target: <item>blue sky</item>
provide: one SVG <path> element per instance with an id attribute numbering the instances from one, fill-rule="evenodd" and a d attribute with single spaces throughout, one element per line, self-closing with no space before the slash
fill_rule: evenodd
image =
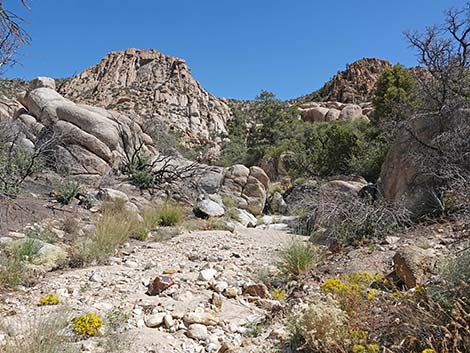
<path id="1" fill-rule="evenodd" d="M 416 66 L 414 52 L 408 48 L 402 34 L 404 30 L 421 29 L 428 25 L 442 22 L 443 10 L 451 6 L 463 6 L 466 0 L 337 0 L 333 1 L 301 0 L 165 0 L 31 0 L 31 12 L 21 8 L 19 0 L 4 0 L 4 6 L 28 19 L 27 29 L 32 37 L 32 44 L 21 51 L 21 65 L 8 70 L 6 76 L 30 79 L 36 76 L 68 77 L 98 63 L 108 51 L 125 49 L 129 47 L 154 48 L 166 54 L 185 58 L 194 75 L 208 91 L 220 97 L 252 99 L 263 89 L 270 90 L 283 99 L 298 97 L 321 87 L 324 82 L 347 64 L 363 57 L 378 57 L 409 66 Z"/>

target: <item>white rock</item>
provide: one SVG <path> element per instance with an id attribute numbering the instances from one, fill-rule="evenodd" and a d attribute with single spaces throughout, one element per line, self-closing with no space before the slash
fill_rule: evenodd
<path id="1" fill-rule="evenodd" d="M 200 271 L 199 275 L 198 280 L 203 281 L 207 281 L 205 282 L 212 280 L 217 273 L 217 270 L 216 270 L 212 268 L 208 268 L 201 271 Z"/>
<path id="2" fill-rule="evenodd" d="M 99 272 L 95 272 L 89 277 L 89 281 L 98 283 L 102 283 L 103 281 L 103 279 L 100 273 Z"/>
<path id="3" fill-rule="evenodd" d="M 228 283 L 224 281 L 216 281 L 213 286 L 214 290 L 220 293 L 224 291 L 227 287 L 228 289 Z"/>
<path id="4" fill-rule="evenodd" d="M 206 326 L 201 324 L 192 324 L 189 326 L 188 333 L 187 331 L 188 336 L 194 339 L 201 340 L 206 340 L 208 336 L 208 331 Z"/>
<path id="5" fill-rule="evenodd" d="M 166 315 L 165 313 L 156 313 L 149 316 L 145 319 L 145 325 L 148 327 L 152 328 L 159 327 L 163 322 Z"/>
<path id="6" fill-rule="evenodd" d="M 184 317 L 184 321 L 189 324 L 201 324 L 209 326 L 216 325 L 217 325 L 219 321 L 212 313 L 208 312 L 190 312 L 192 313 L 187 313 Z"/>
<path id="7" fill-rule="evenodd" d="M 170 314 L 166 314 L 164 317 L 163 321 L 164 325 L 167 329 L 169 329 L 173 327 L 175 323 L 172 316 Z"/>

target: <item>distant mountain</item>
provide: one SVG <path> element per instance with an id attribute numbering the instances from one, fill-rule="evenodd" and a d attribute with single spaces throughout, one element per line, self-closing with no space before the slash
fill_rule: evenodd
<path id="1" fill-rule="evenodd" d="M 66 80 L 58 87 L 58 91 L 66 97 L 75 101 L 99 106 L 120 111 L 133 111 L 140 115 L 147 124 L 154 122 L 173 130 L 185 143 L 210 144 L 217 144 L 221 137 L 226 135 L 225 123 L 231 116 L 231 112 L 225 100 L 217 98 L 206 91 L 198 81 L 194 79 L 188 66 L 184 59 L 168 56 L 153 49 L 143 50 L 131 48 L 124 51 L 114 51 L 105 56 L 100 63 L 71 78 Z"/>
<path id="2" fill-rule="evenodd" d="M 377 82 L 380 76 L 385 69 L 393 66 L 389 61 L 373 58 L 363 58 L 347 66 L 345 70 L 337 73 L 331 80 L 324 84 L 322 88 L 307 95 L 293 100 L 300 103 L 315 101 L 335 101 L 343 103 L 363 103 L 371 100 Z"/>

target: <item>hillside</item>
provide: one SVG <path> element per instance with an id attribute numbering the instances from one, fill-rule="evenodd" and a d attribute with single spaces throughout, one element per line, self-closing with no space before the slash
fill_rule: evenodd
<path id="1" fill-rule="evenodd" d="M 169 56 L 152 49 L 144 50 L 131 48 L 124 51 L 109 52 L 98 64 L 71 78 L 66 80 L 58 87 L 58 91 L 66 97 L 81 103 L 91 104 L 110 109 L 127 112 L 134 112 L 141 116 L 147 123 L 154 121 L 167 126 L 185 142 L 203 144 L 210 143 L 214 144 L 222 137 L 226 135 L 225 123 L 230 118 L 231 114 L 225 100 L 216 98 L 205 90 L 198 81 L 193 78 L 189 67 L 183 59 Z"/>

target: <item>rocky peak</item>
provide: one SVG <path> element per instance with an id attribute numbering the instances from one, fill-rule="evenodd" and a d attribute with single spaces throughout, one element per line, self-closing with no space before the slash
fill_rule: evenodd
<path id="1" fill-rule="evenodd" d="M 197 80 L 193 78 L 185 60 L 167 55 L 152 49 L 144 50 L 131 48 L 124 51 L 114 51 L 105 56 L 100 63 L 65 81 L 59 88 L 59 92 L 68 98 L 83 103 L 92 104 L 119 111 L 133 111 L 139 114 L 145 121 L 158 120 L 179 134 L 183 141 L 190 143 L 217 143 L 220 136 L 226 135 L 225 123 L 231 116 L 230 110 L 224 99 L 218 99 L 204 90 Z"/>
<path id="2" fill-rule="evenodd" d="M 303 101 L 335 101 L 345 103 L 361 103 L 370 101 L 377 82 L 382 72 L 387 68 L 392 66 L 389 61 L 373 58 L 364 58 L 348 65 L 344 71 L 339 72 L 319 90 L 299 99 Z"/>

